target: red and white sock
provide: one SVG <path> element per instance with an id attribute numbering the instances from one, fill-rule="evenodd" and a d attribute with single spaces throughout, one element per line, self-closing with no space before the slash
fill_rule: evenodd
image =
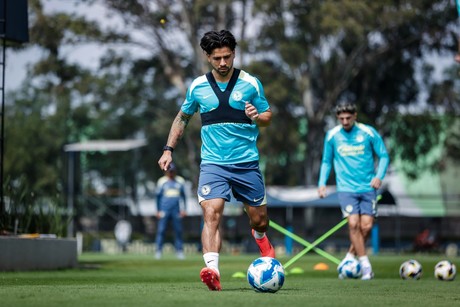
<path id="1" fill-rule="evenodd" d="M 253 235 L 255 239 L 263 239 L 265 236 L 265 232 L 259 232 L 255 230 L 254 229 Z"/>

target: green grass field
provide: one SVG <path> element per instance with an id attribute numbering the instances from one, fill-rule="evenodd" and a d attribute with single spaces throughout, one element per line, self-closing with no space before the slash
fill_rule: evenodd
<path id="1" fill-rule="evenodd" d="M 288 271 L 293 268 L 300 268 L 304 270 L 304 274 L 288 274 L 283 288 L 275 294 L 257 293 L 250 288 L 245 278 L 235 278 L 231 276 L 236 272 L 245 272 L 250 263 L 257 255 L 220 256 L 221 277 L 223 292 L 211 292 L 199 281 L 199 272 L 204 265 L 200 255 L 190 256 L 184 261 L 176 260 L 172 255 L 162 260 L 155 260 L 153 256 L 126 254 L 122 255 L 92 254 L 83 254 L 79 258 L 80 268 L 71 270 L 22 272 L 0 272 L 0 306 L 171 306 L 239 306 L 419 306 L 460 306 L 460 281 L 444 282 L 436 280 L 433 275 L 434 266 L 443 256 L 414 255 L 396 256 L 379 255 L 370 257 L 377 277 L 372 281 L 350 280 L 338 280 L 336 270 L 336 266 L 316 254 L 308 254 L 290 266 Z M 410 258 L 417 259 L 423 266 L 424 275 L 417 281 L 406 281 L 399 278 L 398 271 L 400 264 Z M 313 266 L 319 262 L 324 262 L 330 265 L 329 271 L 314 271 Z M 285 264 L 290 258 L 285 257 L 278 259 Z M 451 259 L 459 267 L 460 258 Z"/>

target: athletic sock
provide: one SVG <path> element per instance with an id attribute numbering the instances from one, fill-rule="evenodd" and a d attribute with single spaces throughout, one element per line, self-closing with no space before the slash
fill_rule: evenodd
<path id="1" fill-rule="evenodd" d="M 355 255 L 349 252 L 348 251 L 345 257 L 345 259 L 355 259 Z"/>
<path id="2" fill-rule="evenodd" d="M 259 232 L 255 230 L 254 229 L 253 235 L 255 239 L 261 239 L 265 237 L 265 232 Z"/>
<path id="3" fill-rule="evenodd" d="M 219 276 L 220 274 L 220 272 L 218 267 L 219 265 L 219 253 L 213 252 L 209 252 L 202 255 L 205 263 L 208 268 L 211 268 L 218 272 Z"/>
<path id="4" fill-rule="evenodd" d="M 275 258 L 276 252 L 275 254 L 275 250 L 273 246 L 270 242 L 268 238 L 265 233 L 256 232 L 253 228 L 252 230 L 252 234 L 255 239 L 255 241 L 259 248 L 260 254 L 263 257 L 268 257 Z M 262 233 L 262 238 L 257 238 L 261 236 Z"/>
<path id="5" fill-rule="evenodd" d="M 368 258 L 368 256 L 361 256 L 360 258 L 359 256 L 359 261 L 362 267 L 370 267 L 371 269 L 371 264 Z"/>

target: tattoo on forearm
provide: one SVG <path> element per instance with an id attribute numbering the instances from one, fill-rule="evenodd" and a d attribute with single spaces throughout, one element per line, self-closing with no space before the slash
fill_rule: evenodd
<path id="1" fill-rule="evenodd" d="M 184 114 L 178 114 L 175 118 L 168 138 L 168 142 L 172 147 L 176 146 L 178 140 L 182 138 L 185 129 L 188 124 L 191 117 L 190 115 Z"/>
<path id="2" fill-rule="evenodd" d="M 178 115 L 176 119 L 178 119 L 176 120 L 180 122 L 178 123 L 181 123 L 184 127 L 185 128 L 188 124 L 191 117 L 191 116 L 184 114 L 180 114 L 182 115 Z"/>

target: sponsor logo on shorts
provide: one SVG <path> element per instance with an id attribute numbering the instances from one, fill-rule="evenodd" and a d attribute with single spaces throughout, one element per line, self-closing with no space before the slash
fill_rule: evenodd
<path id="1" fill-rule="evenodd" d="M 348 205 L 345 207 L 345 211 L 349 213 L 351 213 L 353 209 L 353 206 L 352 205 Z"/>
<path id="2" fill-rule="evenodd" d="M 211 191 L 211 187 L 208 185 L 204 185 L 201 189 L 202 196 L 203 195 L 208 195 Z"/>
<path id="3" fill-rule="evenodd" d="M 265 197 L 263 196 L 257 199 L 255 198 L 254 197 L 253 202 L 256 203 L 263 199 Z"/>

